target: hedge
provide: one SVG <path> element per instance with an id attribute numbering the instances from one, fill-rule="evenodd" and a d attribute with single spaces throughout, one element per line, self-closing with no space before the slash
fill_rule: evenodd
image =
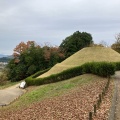
<path id="1" fill-rule="evenodd" d="M 103 77 L 107 77 L 114 74 L 115 72 L 115 64 L 111 63 L 103 62 L 93 62 L 89 63 L 86 63 L 82 65 L 83 67 L 83 72 L 86 73 L 92 73 Z"/>
<path id="2" fill-rule="evenodd" d="M 107 77 L 112 75 L 115 74 L 115 70 L 116 70 L 120 69 L 120 62 L 115 63 L 99 62 L 89 62 L 91 63 L 86 63 L 81 66 L 79 66 L 65 70 L 60 73 L 54 74 L 47 77 L 41 78 L 35 78 L 38 74 L 33 75 L 25 79 L 26 82 L 28 86 L 31 85 L 39 85 L 51 83 L 60 81 L 64 80 L 77 76 L 81 75 L 85 73 L 90 73 L 98 75 L 103 77 Z"/>
<path id="3" fill-rule="evenodd" d="M 120 70 L 120 62 L 119 62 L 112 63 L 116 66 L 115 67 L 116 72 L 118 70 Z"/>

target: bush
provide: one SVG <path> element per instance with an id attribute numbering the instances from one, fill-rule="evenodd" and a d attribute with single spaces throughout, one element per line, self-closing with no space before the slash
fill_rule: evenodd
<path id="1" fill-rule="evenodd" d="M 7 81 L 8 80 L 6 75 L 7 74 L 4 73 L 0 74 L 0 85 L 4 85 Z"/>
<path id="2" fill-rule="evenodd" d="M 117 70 L 115 71 L 120 70 L 120 62 L 117 62 L 112 64 L 116 65 L 115 66 L 115 70 Z"/>
<path id="3" fill-rule="evenodd" d="M 115 65 L 113 63 L 101 62 L 94 62 L 90 63 L 86 63 L 82 65 L 83 69 L 83 73 L 92 73 L 100 76 L 105 77 L 115 74 Z"/>
<path id="4" fill-rule="evenodd" d="M 34 79 L 39 76 L 43 74 L 49 70 L 51 68 L 46 69 L 41 71 L 36 72 L 36 73 L 26 78 L 25 81 L 29 84 L 27 85 L 31 84 L 29 85 L 35 85 L 34 81 L 35 83 L 35 80 Z"/>
<path id="5" fill-rule="evenodd" d="M 100 76 L 107 77 L 111 75 L 114 75 L 115 73 L 115 67 L 112 63 L 108 63 L 104 62 L 103 64 L 99 64 L 98 71 L 98 75 Z"/>
<path id="6" fill-rule="evenodd" d="M 115 72 L 115 65 L 113 63 L 101 62 L 94 62 L 90 63 L 86 63 L 81 66 L 76 67 L 66 70 L 63 71 L 63 72 L 56 74 L 51 75 L 47 77 L 41 78 L 35 78 L 36 75 L 34 75 L 30 77 L 29 76 L 26 80 L 26 83 L 29 85 L 39 85 L 51 83 L 60 81 L 64 80 L 80 75 L 84 73 L 91 73 L 104 77 L 109 77 L 109 76 L 114 74 Z"/>

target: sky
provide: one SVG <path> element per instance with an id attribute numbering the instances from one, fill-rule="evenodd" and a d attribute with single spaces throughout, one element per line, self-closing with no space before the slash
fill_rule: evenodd
<path id="1" fill-rule="evenodd" d="M 41 45 L 48 44 L 48 43 L 54 46 L 55 45 L 59 46 L 64 39 L 72 34 L 77 31 L 90 33 L 92 35 L 94 43 L 100 43 L 103 41 L 109 46 L 115 42 L 115 35 L 119 33 L 120 33 L 120 0 L 99 0 L 101 1 L 95 0 L 0 0 L 0 54 L 3 54 L 10 55 L 13 53 L 13 49 L 21 42 L 26 42 L 29 40 L 34 41 L 38 44 Z"/>

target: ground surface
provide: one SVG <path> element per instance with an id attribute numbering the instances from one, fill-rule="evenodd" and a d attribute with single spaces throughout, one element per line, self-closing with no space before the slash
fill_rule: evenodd
<path id="1" fill-rule="evenodd" d="M 116 88 L 115 88 L 117 92 L 116 93 L 117 97 L 116 95 L 116 101 L 115 106 L 116 104 L 115 116 L 115 120 L 120 120 L 120 71 L 118 72 L 116 72 L 115 78 Z"/>
<path id="2" fill-rule="evenodd" d="M 21 83 L 17 84 L 13 86 L 0 90 L 0 106 L 3 105 L 7 105 L 11 103 L 12 102 L 26 91 L 24 90 L 19 88 L 19 84 Z"/>
<path id="3" fill-rule="evenodd" d="M 4 109 L 2 110 L 1 108 L 0 113 L 0 120 L 64 120 L 88 120 L 88 116 L 90 111 L 93 111 L 93 106 L 96 102 L 98 98 L 98 95 L 103 92 L 102 91 L 105 86 L 106 82 L 107 82 L 106 79 L 101 79 L 103 80 L 97 80 L 88 84 L 82 85 L 83 86 L 78 86 L 68 92 L 63 95 L 51 98 L 48 98 L 41 101 L 39 101 L 21 109 L 13 110 L 11 109 L 10 111 L 9 109 L 4 111 Z M 94 120 L 107 120 L 109 112 L 110 106 L 110 102 L 112 90 L 112 85 L 111 83 L 107 94 L 105 98 L 104 99 L 103 103 L 94 118 Z"/>

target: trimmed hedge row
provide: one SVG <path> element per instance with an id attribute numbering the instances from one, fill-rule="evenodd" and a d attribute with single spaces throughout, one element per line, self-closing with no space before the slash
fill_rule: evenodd
<path id="1" fill-rule="evenodd" d="M 116 62 L 112 64 L 116 65 L 115 66 L 115 70 L 117 71 L 120 70 L 120 62 Z"/>
<path id="2" fill-rule="evenodd" d="M 69 69 L 63 71 L 63 72 L 56 74 L 51 75 L 47 77 L 41 78 L 35 78 L 38 74 L 37 75 L 33 75 L 25 79 L 26 82 L 28 86 L 33 85 L 39 85 L 51 83 L 60 81 L 64 80 L 77 76 L 81 75 L 85 73 L 92 73 L 103 77 L 107 77 L 111 75 L 115 74 L 115 70 L 118 70 L 120 67 L 120 62 L 115 63 L 99 62 L 92 62 L 90 63 L 86 63 L 81 66 L 76 67 Z"/>
<path id="3" fill-rule="evenodd" d="M 90 63 L 86 63 L 81 66 L 83 66 L 82 70 L 83 68 L 83 72 L 88 73 L 90 73 L 98 75 L 103 77 L 107 77 L 111 75 L 115 74 L 115 64 L 111 63 L 103 62 L 92 62 Z"/>

